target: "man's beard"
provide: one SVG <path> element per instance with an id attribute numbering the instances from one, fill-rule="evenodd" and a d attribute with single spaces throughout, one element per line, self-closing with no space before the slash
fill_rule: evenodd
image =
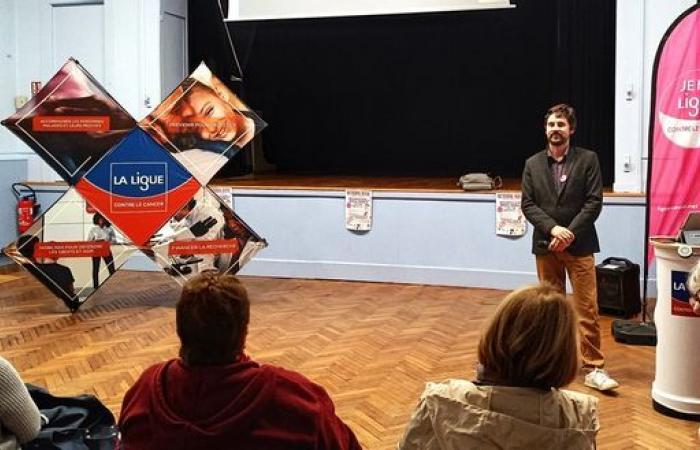
<path id="1" fill-rule="evenodd" d="M 557 146 L 566 144 L 568 141 L 568 139 L 564 138 L 564 136 L 559 133 L 555 132 L 556 133 L 551 133 L 548 137 L 548 143 Z"/>

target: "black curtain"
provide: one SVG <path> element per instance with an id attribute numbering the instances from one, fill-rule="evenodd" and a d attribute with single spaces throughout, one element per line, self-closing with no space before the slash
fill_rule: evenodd
<path id="1" fill-rule="evenodd" d="M 229 85 L 232 77 L 240 78 L 238 67 L 228 39 L 222 15 L 219 8 L 219 0 L 188 0 L 188 47 L 190 72 L 194 70 L 201 62 L 205 62 L 212 72 Z M 221 5 L 227 10 L 229 2 L 225 2 Z"/>
<path id="2" fill-rule="evenodd" d="M 557 23 L 556 36 L 556 54 L 553 67 L 552 103 L 565 102 L 575 106 L 580 125 L 572 139 L 574 143 L 597 151 L 600 159 L 605 183 L 611 186 L 614 175 L 614 98 L 615 36 L 616 2 L 601 0 L 560 0 L 556 2 Z"/>
<path id="3" fill-rule="evenodd" d="M 457 175 L 472 171 L 484 171 L 507 177 L 519 178 L 525 158 L 544 147 L 543 113 L 552 103 L 570 101 L 580 114 L 575 143 L 595 149 L 600 154 L 606 186 L 613 183 L 613 97 L 614 89 L 615 1 L 606 0 L 518 0 L 516 9 L 426 14 L 228 23 L 244 74 L 242 86 L 233 86 L 270 125 L 261 136 L 266 156 L 284 172 L 311 172 L 329 174 L 428 175 Z M 212 55 L 216 65 L 230 66 L 231 52 L 222 50 L 223 42 L 212 42 L 214 30 L 222 27 L 218 14 L 205 16 L 206 4 L 217 0 L 190 0 L 190 12 L 197 8 L 197 20 L 190 20 L 190 52 L 193 64 L 205 54 Z"/>

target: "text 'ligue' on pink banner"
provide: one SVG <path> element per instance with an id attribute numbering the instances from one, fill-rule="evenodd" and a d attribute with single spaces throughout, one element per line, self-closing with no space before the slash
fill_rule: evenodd
<path id="1" fill-rule="evenodd" d="M 679 18 L 667 33 L 657 58 L 655 78 L 655 98 L 653 106 L 648 193 L 649 203 L 649 236 L 675 235 L 688 213 L 692 211 L 700 211 L 700 184 L 695 180 L 700 170 L 700 9 L 694 7 Z M 649 263 L 653 257 L 653 250 L 649 248 Z"/>

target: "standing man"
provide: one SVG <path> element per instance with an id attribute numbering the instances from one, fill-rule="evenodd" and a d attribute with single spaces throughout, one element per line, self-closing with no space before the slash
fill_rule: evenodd
<path id="1" fill-rule="evenodd" d="M 537 273 L 540 281 L 552 283 L 565 293 L 567 272 L 573 289 L 573 302 L 578 315 L 578 325 L 585 378 L 585 385 L 603 391 L 616 388 L 620 385 L 603 370 L 604 357 L 601 351 L 601 340 L 598 320 L 596 279 L 594 253 L 599 252 L 599 243 L 594 224 L 602 209 L 602 184 L 598 156 L 592 151 L 570 145 L 570 138 L 576 130 L 576 120 L 574 108 L 563 103 L 552 107 L 545 113 L 545 127 L 547 147 L 531 157 L 526 161 L 522 179 L 522 209 L 525 216 L 534 226 L 532 251 L 536 256 Z"/>

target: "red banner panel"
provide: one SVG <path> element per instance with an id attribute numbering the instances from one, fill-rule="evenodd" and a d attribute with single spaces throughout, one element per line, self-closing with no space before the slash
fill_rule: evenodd
<path id="1" fill-rule="evenodd" d="M 50 241 L 37 243 L 35 247 L 34 254 L 34 258 L 49 258 L 53 259 L 77 257 L 105 257 L 110 255 L 110 243 L 106 241 L 70 241 L 58 242 Z"/>
<path id="2" fill-rule="evenodd" d="M 237 240 L 222 240 L 202 241 L 185 241 L 173 242 L 169 245 L 168 252 L 169 256 L 178 255 L 194 255 L 231 253 L 235 254 L 239 252 L 240 247 Z"/>
<path id="3" fill-rule="evenodd" d="M 50 132 L 89 132 L 110 131 L 110 116 L 36 116 L 32 118 L 32 127 L 33 131 Z"/>

